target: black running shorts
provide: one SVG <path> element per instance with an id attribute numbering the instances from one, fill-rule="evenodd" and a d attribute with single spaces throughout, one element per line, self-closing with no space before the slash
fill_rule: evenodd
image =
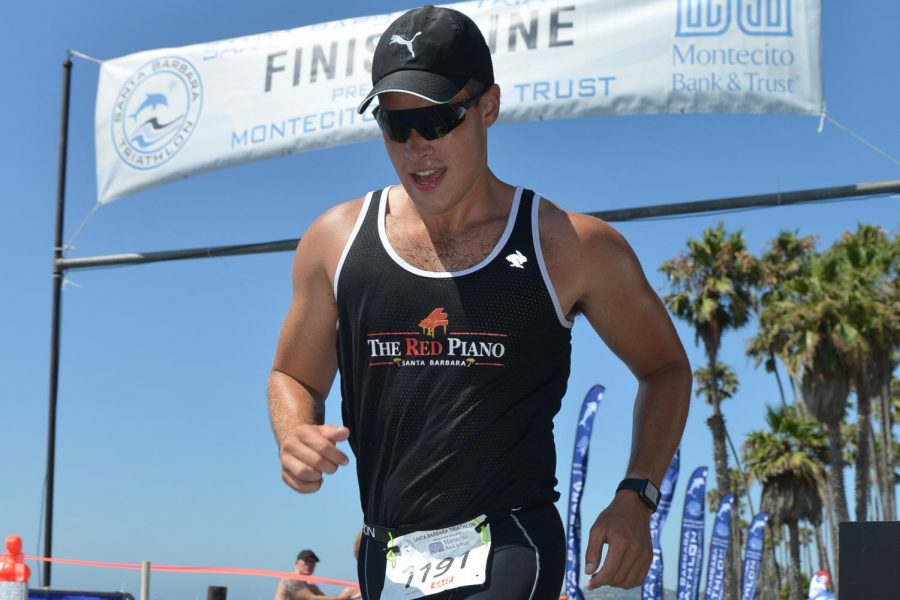
<path id="1" fill-rule="evenodd" d="M 553 504 L 540 507 L 520 510 L 491 521 L 491 553 L 488 560 L 487 577 L 484 585 L 462 587 L 426 597 L 431 600 L 558 600 L 564 579 L 566 556 L 565 534 L 560 515 Z M 380 600 L 385 577 L 387 545 L 373 538 L 363 535 L 358 562 L 358 574 L 364 600 Z"/>

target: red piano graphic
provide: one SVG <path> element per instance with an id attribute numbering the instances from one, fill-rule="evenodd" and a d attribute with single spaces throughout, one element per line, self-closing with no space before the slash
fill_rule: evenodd
<path id="1" fill-rule="evenodd" d="M 447 329 L 449 322 L 443 307 L 439 307 L 434 309 L 429 315 L 419 322 L 418 326 L 422 329 L 423 334 L 427 335 L 434 338 L 436 328 L 443 327 L 444 334 L 446 335 Z"/>

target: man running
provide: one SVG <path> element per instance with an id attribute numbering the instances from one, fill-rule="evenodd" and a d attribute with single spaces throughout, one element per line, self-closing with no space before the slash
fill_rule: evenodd
<path id="1" fill-rule="evenodd" d="M 590 587 L 641 585 L 652 559 L 648 520 L 658 500 L 658 486 L 681 438 L 688 409 L 691 375 L 685 353 L 662 303 L 650 287 L 630 246 L 611 226 L 595 218 L 565 211 L 532 191 L 499 181 L 487 163 L 487 131 L 498 118 L 500 101 L 489 50 L 475 23 L 455 10 L 429 6 L 407 12 L 389 26 L 378 43 L 372 63 L 373 90 L 359 108 L 362 113 L 377 96 L 375 115 L 399 183 L 330 209 L 308 228 L 298 247 L 293 272 L 293 300 L 281 332 L 269 384 L 269 405 L 285 483 L 301 493 L 315 492 L 348 458 L 335 444 L 347 439 L 355 455 L 365 524 L 358 564 L 360 587 L 365 599 L 414 597 L 492 599 L 558 598 L 565 569 L 565 535 L 556 507 L 556 461 L 552 419 L 559 409 L 569 375 L 572 320 L 580 313 L 638 379 L 632 449 L 622 485 L 591 528 L 585 558 Z M 343 427 L 324 423 L 324 402 L 338 369 L 341 373 Z"/>

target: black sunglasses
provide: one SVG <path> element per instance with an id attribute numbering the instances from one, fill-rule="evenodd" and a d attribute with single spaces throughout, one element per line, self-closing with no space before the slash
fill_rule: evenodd
<path id="1" fill-rule="evenodd" d="M 383 110 L 379 105 L 373 111 L 373 115 L 382 132 L 395 142 L 403 143 L 408 140 L 411 130 L 415 129 L 423 138 L 430 141 L 443 137 L 461 124 L 464 120 L 466 112 L 491 86 L 487 86 L 479 92 L 463 102 L 451 104 L 442 104 L 420 108 L 394 111 Z"/>

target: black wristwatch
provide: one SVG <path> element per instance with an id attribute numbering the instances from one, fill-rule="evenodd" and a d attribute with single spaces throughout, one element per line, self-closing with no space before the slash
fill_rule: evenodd
<path id="1" fill-rule="evenodd" d="M 624 489 L 635 491 L 654 513 L 658 506 L 660 498 L 660 492 L 657 486 L 651 481 L 647 479 L 625 478 L 618 486 L 616 492 Z"/>

